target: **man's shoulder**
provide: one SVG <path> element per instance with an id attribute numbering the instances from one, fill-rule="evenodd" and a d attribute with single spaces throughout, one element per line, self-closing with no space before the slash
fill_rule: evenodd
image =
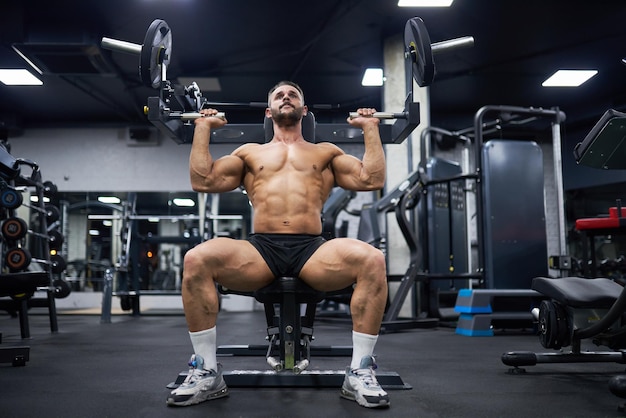
<path id="1" fill-rule="evenodd" d="M 236 149 L 233 152 L 234 155 L 242 155 L 251 150 L 255 148 L 262 146 L 266 144 L 252 143 L 246 143 L 241 145 Z"/>
<path id="2" fill-rule="evenodd" d="M 319 148 L 319 149 L 323 149 L 324 151 L 332 153 L 333 155 L 337 155 L 342 154 L 344 153 L 342 149 L 338 146 L 330 142 L 320 142 L 313 144 Z"/>

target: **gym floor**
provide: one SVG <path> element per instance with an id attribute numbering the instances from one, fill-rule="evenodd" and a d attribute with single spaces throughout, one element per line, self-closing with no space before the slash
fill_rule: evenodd
<path id="1" fill-rule="evenodd" d="M 166 407 L 167 385 L 186 369 L 191 348 L 182 313 L 147 313 L 140 316 L 114 315 L 110 324 L 101 324 L 99 315 L 58 313 L 59 332 L 50 333 L 49 319 L 44 309 L 34 308 L 29 312 L 31 339 L 21 340 L 18 320 L 2 313 L 0 317 L 0 328 L 3 338 L 1 347 L 30 345 L 30 358 L 25 367 L 13 367 L 8 363 L 0 364 L 0 416 L 5 417 L 82 417 L 340 417 L 551 417 L 613 417 L 624 416 L 617 410 L 622 401 L 608 391 L 608 382 L 611 376 L 624 372 L 624 365 L 607 363 L 585 364 L 544 364 L 526 368 L 526 374 L 511 374 L 499 359 L 503 352 L 520 350 L 543 351 L 538 339 L 532 332 L 501 330 L 491 337 L 468 337 L 455 334 L 454 327 L 415 329 L 381 335 L 376 349 L 380 372 L 396 372 L 410 389 L 390 390 L 391 408 L 379 410 L 368 410 L 339 397 L 339 388 L 231 388 L 229 397 L 185 408 Z M 218 321 L 218 344 L 264 344 L 265 326 L 263 312 L 223 312 Z M 315 328 L 315 345 L 350 345 L 350 326 L 346 323 L 319 319 Z M 218 357 L 225 370 L 268 369 L 263 357 Z M 309 370 L 343 370 L 348 362 L 348 357 L 313 357 Z"/>

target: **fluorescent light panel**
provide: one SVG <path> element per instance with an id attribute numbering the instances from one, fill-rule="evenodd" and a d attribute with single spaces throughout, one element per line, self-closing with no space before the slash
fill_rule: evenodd
<path id="1" fill-rule="evenodd" d="M 100 196 L 97 198 L 99 202 L 103 203 L 112 204 L 118 204 L 121 202 L 120 198 L 112 196 Z"/>
<path id="2" fill-rule="evenodd" d="M 362 81 L 362 86 L 382 86 L 384 81 L 383 70 L 380 68 L 369 68 L 365 70 L 365 72 Z"/>
<path id="3" fill-rule="evenodd" d="M 598 70 L 558 70 L 551 76 L 542 83 L 542 86 L 547 87 L 577 87 L 581 85 L 597 74 Z"/>
<path id="4" fill-rule="evenodd" d="M 26 69 L 0 69 L 0 82 L 6 85 L 30 85 L 34 86 L 39 85 L 43 85 L 43 82 L 36 77 Z"/>
<path id="5" fill-rule="evenodd" d="M 195 206 L 195 201 L 191 199 L 185 198 L 174 198 L 173 201 L 174 205 L 181 207 L 191 207 Z"/>
<path id="6" fill-rule="evenodd" d="M 398 7 L 450 7 L 454 0 L 398 0 Z"/>

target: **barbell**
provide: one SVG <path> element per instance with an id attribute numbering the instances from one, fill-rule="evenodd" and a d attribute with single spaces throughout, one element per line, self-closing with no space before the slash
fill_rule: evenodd
<path id="1" fill-rule="evenodd" d="M 164 88 L 163 83 L 166 79 L 166 70 L 172 55 L 172 32 L 164 20 L 156 19 L 150 25 L 145 35 L 143 44 L 139 44 L 103 37 L 101 44 L 103 48 L 111 50 L 139 55 L 140 59 L 139 72 L 140 78 L 143 84 L 154 88 Z M 434 55 L 455 49 L 474 45 L 474 37 L 468 36 L 440 42 L 432 44 L 426 27 L 422 19 L 418 17 L 413 17 L 406 22 L 404 33 L 405 58 L 411 65 L 412 77 L 419 86 L 424 87 L 431 85 L 434 80 L 436 72 Z M 176 120 L 191 121 L 203 116 L 198 112 L 175 112 L 168 109 L 165 115 L 167 119 Z M 372 116 L 382 119 L 410 119 L 407 109 L 400 113 L 383 112 L 377 112 Z M 358 116 L 357 112 L 350 112 L 348 117 L 353 118 Z M 149 110 L 146 105 L 143 112 L 148 115 Z M 224 113 L 218 113 L 218 117 L 226 118 Z"/>
<path id="2" fill-rule="evenodd" d="M 139 72 L 140 78 L 144 85 L 155 88 L 159 88 L 161 84 L 166 78 L 166 69 L 171 58 L 172 46 L 172 33 L 165 20 L 157 19 L 152 22 L 147 31 L 142 45 L 136 44 L 129 42 L 103 37 L 101 43 L 102 47 L 106 49 L 138 55 L 140 56 L 139 67 Z"/>
<path id="3" fill-rule="evenodd" d="M 474 38 L 470 36 L 463 37 L 431 44 L 430 37 L 422 18 L 415 17 L 408 20 L 405 26 L 404 36 L 405 52 L 405 58 L 411 62 L 413 77 L 417 84 L 422 87 L 428 86 L 432 84 L 434 80 L 436 71 L 434 59 L 434 54 L 445 52 L 455 49 L 474 45 Z"/>
<path id="4" fill-rule="evenodd" d="M 434 55 L 460 48 L 468 47 L 474 45 L 474 37 L 467 36 L 439 42 L 431 44 L 430 37 L 422 19 L 417 17 L 408 20 L 405 26 L 404 39 L 405 57 L 411 64 L 412 77 L 420 87 L 426 87 L 433 83 L 436 73 Z M 408 119 L 410 113 L 406 110 L 402 112 L 376 112 L 371 116 L 381 119 Z M 349 112 L 350 119 L 358 117 L 358 112 Z"/>

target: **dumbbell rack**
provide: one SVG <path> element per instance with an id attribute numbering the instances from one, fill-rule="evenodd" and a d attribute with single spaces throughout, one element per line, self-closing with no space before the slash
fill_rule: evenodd
<path id="1" fill-rule="evenodd" d="M 0 221 L 2 221 L 0 239 L 0 296 L 8 296 L 9 298 L 0 300 L 0 309 L 19 315 L 21 338 L 31 338 L 28 319 L 28 309 L 34 307 L 43 307 L 48 308 L 51 332 L 58 332 L 55 297 L 66 296 L 68 287 L 62 285 L 59 279 L 55 280 L 54 276 L 64 270 L 66 264 L 62 258 L 51 259 L 51 247 L 59 248 L 63 240 L 62 235 L 55 233 L 49 234 L 49 226 L 58 220 L 60 213 L 57 207 L 44 202 L 44 197 L 56 192 L 56 187 L 50 182 L 42 182 L 41 173 L 37 164 L 28 160 L 12 158 L 4 144 L 0 144 Z M 36 214 L 30 225 L 25 221 L 17 216 L 17 209 L 22 206 L 27 207 Z M 30 189 L 37 198 L 36 202 L 23 203 L 22 193 Z M 21 175 L 22 166 L 30 167 L 33 173 L 28 177 Z M 36 290 L 46 290 L 46 297 L 42 298 L 33 297 Z"/>

